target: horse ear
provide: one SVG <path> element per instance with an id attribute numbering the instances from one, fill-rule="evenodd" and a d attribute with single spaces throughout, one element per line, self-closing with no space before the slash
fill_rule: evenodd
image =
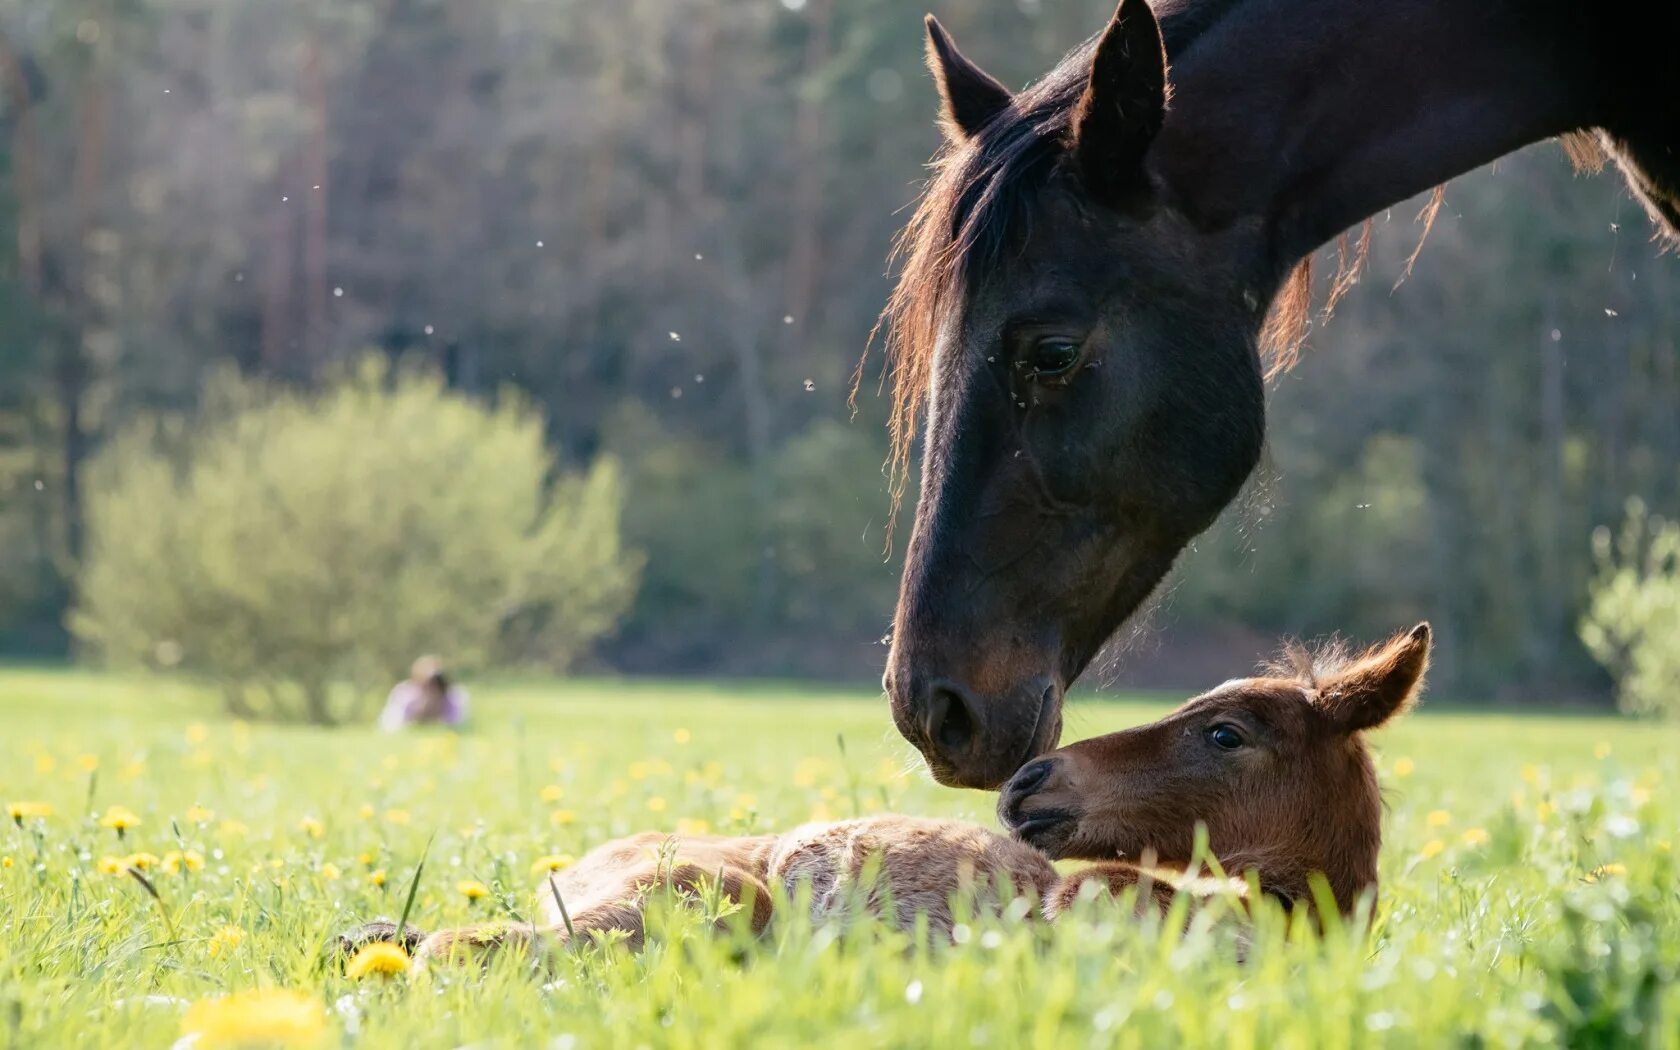
<path id="1" fill-rule="evenodd" d="M 1379 726 L 1407 708 L 1419 692 L 1428 664 L 1431 643 L 1430 626 L 1421 622 L 1410 631 L 1367 653 L 1320 687 L 1317 702 L 1320 710 L 1344 731 L 1355 732 Z"/>
<path id="2" fill-rule="evenodd" d="M 1160 26 L 1147 0 L 1122 0 L 1093 53 L 1088 81 L 1073 113 L 1073 152 L 1087 188 L 1099 197 L 1116 198 L 1144 185 L 1142 163 L 1145 152 L 1162 125 L 1168 97 L 1166 56 Z"/>
<path id="3" fill-rule="evenodd" d="M 949 35 L 933 15 L 928 14 L 925 21 L 927 36 L 927 62 L 938 86 L 942 101 L 941 122 L 947 136 L 956 143 L 970 138 L 993 117 L 1011 103 L 1012 96 L 1008 89 L 960 53 Z"/>

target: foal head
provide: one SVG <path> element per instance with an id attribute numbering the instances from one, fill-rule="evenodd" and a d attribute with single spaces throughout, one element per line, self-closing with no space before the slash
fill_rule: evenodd
<path id="1" fill-rule="evenodd" d="M 1001 821 L 1018 837 L 1055 857 L 1097 860 L 1137 859 L 1151 853 L 1164 868 L 1191 862 L 1196 824 L 1206 825 L 1212 852 L 1233 876 L 1255 869 L 1265 891 L 1293 900 L 1306 894 L 1311 873 L 1323 873 L 1342 908 L 1350 908 L 1363 890 L 1376 884 L 1382 813 L 1379 789 L 1361 734 L 1386 722 L 1409 705 L 1421 685 L 1429 655 L 1429 627 L 1421 625 L 1355 658 L 1338 651 L 1314 655 L 1295 649 L 1266 676 L 1228 682 L 1154 723 L 1070 745 L 1026 766 L 1006 786 L 998 807 Z"/>

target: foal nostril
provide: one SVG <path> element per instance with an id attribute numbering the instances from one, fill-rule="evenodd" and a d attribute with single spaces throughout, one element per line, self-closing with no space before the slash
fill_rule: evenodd
<path id="1" fill-rule="evenodd" d="M 926 726 L 928 739 L 947 756 L 965 751 L 974 737 L 975 720 L 970 701 L 960 688 L 946 680 L 931 684 Z"/>
<path id="2" fill-rule="evenodd" d="M 1042 760 L 1024 767 L 1012 778 L 1006 789 L 1010 794 L 1027 795 L 1033 793 L 1047 780 L 1054 765 L 1050 760 Z"/>

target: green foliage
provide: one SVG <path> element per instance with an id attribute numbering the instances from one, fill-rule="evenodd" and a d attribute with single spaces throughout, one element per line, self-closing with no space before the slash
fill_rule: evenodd
<path id="1" fill-rule="evenodd" d="M 593 948 L 554 958 L 549 976 L 510 954 L 487 970 L 437 966 L 425 976 L 354 982 L 318 963 L 326 936 L 376 916 L 398 917 L 430 839 L 410 920 L 424 930 L 532 916 L 539 902 L 538 858 L 576 857 L 616 836 L 649 828 L 752 835 L 877 810 L 960 817 L 992 826 L 991 796 L 941 788 L 915 770 L 877 695 L 779 685 L 582 679 L 471 683 L 486 715 L 465 735 L 192 722 L 211 698 L 175 679 L 0 669 L 0 803 L 39 801 L 53 813 L 0 827 L 0 1022 L 17 1047 L 170 1046 L 183 1032 L 180 1005 L 255 988 L 286 989 L 320 1008 L 329 1045 L 369 1050 L 423 1046 L 1230 1048 L 1643 1047 L 1680 1050 L 1680 904 L 1675 857 L 1680 756 L 1671 734 L 1615 717 L 1420 713 L 1375 736 L 1385 801 L 1380 890 L 1373 922 L 1315 935 L 1262 908 L 1247 949 L 1237 948 L 1230 925 L 1149 923 L 1102 899 L 1051 926 L 1020 913 L 969 920 L 953 945 L 926 946 L 872 923 L 813 929 L 800 911 L 784 911 L 763 938 L 708 928 L 721 902 L 655 907 L 642 955 Z M 1161 703 L 1079 701 L 1080 732 L 1101 733 L 1158 716 Z M 161 860 L 148 874 L 162 908 L 130 876 L 100 873 L 99 860 L 145 852 Z M 142 819 L 121 839 L 88 817 L 116 804 Z M 168 870 L 171 850 L 203 856 L 200 870 Z M 458 889 L 464 879 L 491 890 L 474 903 Z"/>
<path id="2" fill-rule="evenodd" d="M 1629 713 L 1680 718 L 1680 523 L 1649 515 L 1642 501 L 1630 500 L 1622 530 L 1613 541 L 1607 527 L 1601 527 L 1593 533 L 1593 551 L 1599 571 L 1591 586 L 1588 607 L 1579 628 L 1583 642 L 1616 680 L 1619 704 Z"/>
<path id="3" fill-rule="evenodd" d="M 343 685 L 362 698 L 421 652 L 438 651 L 459 668 L 482 667 L 509 660 L 566 668 L 614 626 L 633 596 L 639 560 L 620 543 L 621 482 L 614 462 L 602 459 L 583 475 L 558 474 L 537 413 L 511 394 L 492 409 L 447 391 L 437 375 L 391 371 L 371 357 L 356 372 L 318 394 L 285 393 L 224 375 L 213 384 L 199 421 L 162 420 L 135 425 L 113 441 L 90 472 L 87 553 L 71 625 L 77 636 L 115 662 L 178 666 L 223 681 L 234 709 L 324 722 L 346 715 L 329 697 Z"/>

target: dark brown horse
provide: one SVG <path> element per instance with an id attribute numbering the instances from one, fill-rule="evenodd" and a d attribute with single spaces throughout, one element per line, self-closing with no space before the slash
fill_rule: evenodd
<path id="1" fill-rule="evenodd" d="M 921 495 L 904 572 L 886 681 L 896 723 L 943 783 L 990 788 L 1060 739 L 1062 693 L 1166 574 L 1180 551 L 1234 498 L 1257 462 L 1264 440 L 1263 374 L 1292 355 L 1307 306 L 1309 254 L 1360 219 L 1529 142 L 1566 135 L 1576 158 L 1613 157 L 1663 233 L 1680 237 L 1680 92 L 1669 51 L 1680 39 L 1680 5 L 1523 0 L 1160 0 L 1122 0 L 1112 23 L 1033 86 L 1014 94 L 968 61 L 930 17 L 929 58 L 942 95 L 947 144 L 903 240 L 901 280 L 883 318 L 893 373 L 898 478 L 923 409 L 927 417 Z"/>

